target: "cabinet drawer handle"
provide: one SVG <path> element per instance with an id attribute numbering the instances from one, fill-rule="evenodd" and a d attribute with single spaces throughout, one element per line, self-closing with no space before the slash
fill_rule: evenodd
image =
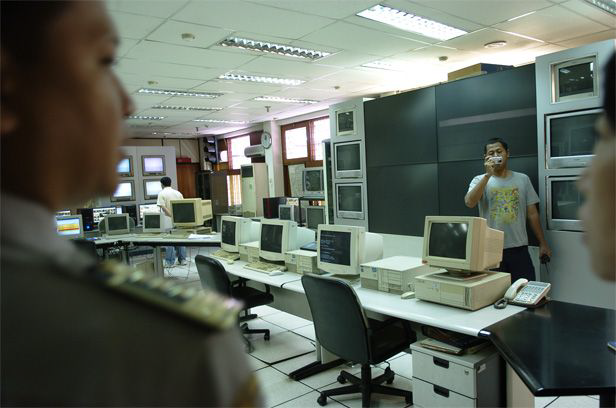
<path id="1" fill-rule="evenodd" d="M 446 389 L 437 385 L 433 385 L 433 387 L 434 393 L 435 393 L 442 396 L 446 398 L 449 398 L 449 390 Z"/>
<path id="2" fill-rule="evenodd" d="M 449 367 L 449 361 L 437 357 L 433 357 L 433 362 L 434 364 L 443 368 L 448 369 Z"/>

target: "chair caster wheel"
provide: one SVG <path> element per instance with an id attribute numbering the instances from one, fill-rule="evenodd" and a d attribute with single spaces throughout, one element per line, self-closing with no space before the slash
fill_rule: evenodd
<path id="1" fill-rule="evenodd" d="M 317 400 L 317 403 L 321 406 L 325 406 L 327 403 L 327 397 L 323 395 L 320 395 Z"/>
<path id="2" fill-rule="evenodd" d="M 341 374 L 337 377 L 337 381 L 341 384 L 345 384 L 347 381 L 345 377 Z"/>
<path id="3" fill-rule="evenodd" d="M 270 339 L 270 334 L 264 334 L 264 339 L 265 341 L 269 341 Z"/>

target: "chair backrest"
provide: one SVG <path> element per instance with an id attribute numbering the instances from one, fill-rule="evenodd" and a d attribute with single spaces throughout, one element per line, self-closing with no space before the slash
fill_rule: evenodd
<path id="1" fill-rule="evenodd" d="M 231 296 L 231 283 L 224 267 L 219 261 L 212 258 L 201 255 L 197 255 L 195 258 L 195 262 L 202 286 L 205 289 L 213 290 L 219 293 L 227 296 Z"/>
<path id="2" fill-rule="evenodd" d="M 359 363 L 367 363 L 370 357 L 368 333 L 368 324 L 359 300 L 352 287 L 347 283 L 338 279 L 313 275 L 303 275 L 302 282 L 312 315 L 317 339 L 324 348 L 343 359 Z"/>

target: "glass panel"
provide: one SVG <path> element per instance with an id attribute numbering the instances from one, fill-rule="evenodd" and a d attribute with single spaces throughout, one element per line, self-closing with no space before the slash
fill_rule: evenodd
<path id="1" fill-rule="evenodd" d="M 336 145 L 336 170 L 340 171 L 349 170 L 361 170 L 360 157 L 360 143 L 354 143 L 352 144 L 340 145 Z"/>
<path id="2" fill-rule="evenodd" d="M 318 120 L 313 122 L 313 140 L 314 156 L 314 160 L 323 160 L 323 149 L 322 145 L 323 141 L 330 138 L 330 128 L 329 117 L 324 119 Z"/>
<path id="3" fill-rule="evenodd" d="M 583 196 L 576 187 L 576 180 L 566 180 L 562 181 L 552 181 L 552 219 L 559 219 L 578 220 L 578 208 L 583 204 Z"/>
<path id="4" fill-rule="evenodd" d="M 558 68 L 559 81 L 559 97 L 563 97 L 580 94 L 591 93 L 594 91 L 594 83 L 593 78 L 594 72 L 594 66 L 593 62 L 588 62 L 584 63 Z"/>
<path id="5" fill-rule="evenodd" d="M 231 162 L 232 166 L 232 169 L 240 169 L 241 165 L 247 164 L 251 164 L 251 159 L 244 155 L 244 149 L 250 146 L 250 136 L 239 137 L 230 139 L 231 150 L 232 154 Z"/>
<path id="6" fill-rule="evenodd" d="M 587 155 L 592 154 L 594 145 L 597 135 L 595 128 L 595 122 L 601 113 L 597 112 L 587 114 L 556 118 L 551 119 L 550 124 L 551 142 L 550 152 L 552 157 Z"/>
<path id="7" fill-rule="evenodd" d="M 304 158 L 308 156 L 307 131 L 307 127 L 303 127 L 284 131 L 286 151 L 286 159 Z"/>

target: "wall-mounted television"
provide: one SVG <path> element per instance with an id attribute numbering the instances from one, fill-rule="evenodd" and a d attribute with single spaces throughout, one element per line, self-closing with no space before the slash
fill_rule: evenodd
<path id="1" fill-rule="evenodd" d="M 144 198 L 147 200 L 154 199 L 158 199 L 158 193 L 162 190 L 162 186 L 159 179 L 143 179 L 144 191 Z"/>
<path id="2" fill-rule="evenodd" d="M 363 187 L 362 183 L 346 183 L 344 184 L 336 184 L 335 188 L 336 192 L 336 200 L 337 214 L 339 218 L 358 219 L 365 219 L 364 213 L 363 198 L 362 192 Z"/>
<path id="3" fill-rule="evenodd" d="M 135 192 L 134 186 L 134 182 L 131 180 L 127 181 L 121 181 L 116 188 L 115 192 L 113 194 L 110 199 L 112 202 L 127 201 L 134 201 L 135 199 L 134 190 Z"/>
<path id="4" fill-rule="evenodd" d="M 118 176 L 123 177 L 133 177 L 134 173 L 133 166 L 133 161 L 132 156 L 125 156 L 118 162 L 117 167 L 117 172 Z"/>
<path id="5" fill-rule="evenodd" d="M 552 230 L 583 231 L 582 224 L 578 216 L 578 210 L 583 202 L 583 197 L 576 185 L 580 176 L 565 176 L 561 177 L 558 176 L 554 177 L 547 177 L 547 219 L 548 229 Z"/>
<path id="6" fill-rule="evenodd" d="M 339 110 L 335 112 L 336 133 L 337 136 L 348 136 L 356 133 L 355 107 L 349 109 L 345 109 Z"/>
<path id="7" fill-rule="evenodd" d="M 165 169 L 165 155 L 141 155 L 142 165 L 142 176 L 161 176 L 166 174 Z"/>
<path id="8" fill-rule="evenodd" d="M 546 116 L 546 161 L 547 167 L 551 169 L 583 167 L 588 165 L 593 156 L 593 151 L 595 142 L 598 136 L 595 127 L 596 120 L 602 113 L 603 109 L 592 109 L 580 111 L 563 113 Z"/>
<path id="9" fill-rule="evenodd" d="M 362 141 L 354 141 L 352 142 L 338 143 L 334 144 L 334 158 L 335 178 L 361 178 L 363 173 L 362 170 L 361 160 L 362 152 Z"/>
<path id="10" fill-rule="evenodd" d="M 551 65 L 552 91 L 552 102 L 555 103 L 588 98 L 598 96 L 598 72 L 597 59 L 596 55 L 584 57 L 553 64 Z"/>

